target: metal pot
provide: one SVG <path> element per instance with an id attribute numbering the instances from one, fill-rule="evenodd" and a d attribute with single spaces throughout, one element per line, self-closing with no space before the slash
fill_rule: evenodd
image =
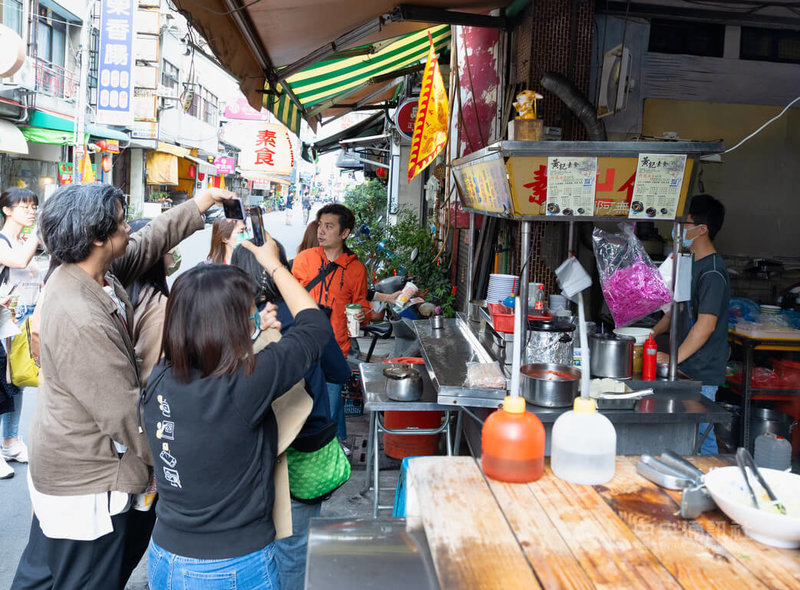
<path id="1" fill-rule="evenodd" d="M 573 358 L 573 333 L 576 329 L 574 324 L 567 321 L 551 320 L 529 320 L 528 325 L 528 340 L 525 352 L 525 360 L 529 363 L 549 363 L 563 365 L 571 365 Z"/>
<path id="2" fill-rule="evenodd" d="M 385 390 L 388 398 L 397 401 L 416 401 L 420 399 L 423 393 L 421 376 L 418 370 L 404 364 L 383 369 L 383 373 L 386 378 Z"/>
<path id="3" fill-rule="evenodd" d="M 591 375 L 597 377 L 621 379 L 628 379 L 632 377 L 633 361 L 633 351 L 635 339 L 629 336 L 622 336 L 611 333 L 589 335 L 590 361 Z"/>
<path id="4" fill-rule="evenodd" d="M 791 441 L 792 433 L 795 423 L 791 416 L 775 410 L 757 406 L 751 406 L 750 431 L 751 441 L 761 434 L 772 433 Z M 732 413 L 732 419 L 730 423 L 722 423 L 715 425 L 715 433 L 729 449 L 735 450 L 739 446 L 741 433 L 742 415 L 742 410 L 739 405 L 717 402 L 721 406 Z"/>
<path id="5" fill-rule="evenodd" d="M 567 407 L 572 405 L 579 392 L 581 371 L 570 366 L 550 363 L 533 363 L 524 365 L 520 369 L 520 387 L 522 396 L 529 402 L 535 405 L 546 407 Z"/>

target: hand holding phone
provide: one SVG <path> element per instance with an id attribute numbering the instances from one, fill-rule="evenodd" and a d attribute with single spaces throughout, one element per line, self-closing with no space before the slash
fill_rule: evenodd
<path id="1" fill-rule="evenodd" d="M 266 239 L 262 213 L 260 206 L 252 206 L 247 209 L 248 220 L 253 240 L 256 246 L 262 246 L 266 243 Z"/>
<path id="2" fill-rule="evenodd" d="M 243 201 L 237 197 L 232 197 L 234 198 L 227 199 L 222 202 L 224 216 L 228 219 L 243 221 L 246 221 L 246 213 Z"/>

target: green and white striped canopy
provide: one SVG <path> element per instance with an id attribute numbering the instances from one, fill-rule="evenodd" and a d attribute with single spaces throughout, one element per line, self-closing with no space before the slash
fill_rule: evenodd
<path id="1" fill-rule="evenodd" d="M 368 87 L 386 82 L 395 71 L 399 77 L 402 70 L 424 61 L 429 47 L 428 36 L 430 31 L 437 53 L 449 45 L 451 36 L 450 25 L 443 25 L 422 30 L 359 49 L 369 49 L 359 55 L 323 60 L 289 77 L 287 82 L 292 92 L 303 106 L 303 114 L 281 86 L 277 87 L 277 94 L 265 93 L 263 102 L 264 106 L 292 131 L 299 135 L 301 115 L 309 120 L 339 102 L 363 91 Z"/>

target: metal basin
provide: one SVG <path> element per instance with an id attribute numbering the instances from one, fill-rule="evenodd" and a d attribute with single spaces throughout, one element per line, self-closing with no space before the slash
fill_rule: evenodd
<path id="1" fill-rule="evenodd" d="M 572 405 L 575 398 L 579 394 L 581 371 L 571 366 L 549 363 L 534 363 L 523 365 L 520 369 L 520 386 L 523 397 L 532 404 L 545 407 L 567 407 Z"/>

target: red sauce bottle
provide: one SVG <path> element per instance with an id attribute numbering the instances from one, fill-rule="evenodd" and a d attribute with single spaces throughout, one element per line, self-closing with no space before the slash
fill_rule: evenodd
<path id="1" fill-rule="evenodd" d="M 643 380 L 656 380 L 657 360 L 657 346 L 651 333 L 643 346 L 643 353 L 642 376 Z"/>

